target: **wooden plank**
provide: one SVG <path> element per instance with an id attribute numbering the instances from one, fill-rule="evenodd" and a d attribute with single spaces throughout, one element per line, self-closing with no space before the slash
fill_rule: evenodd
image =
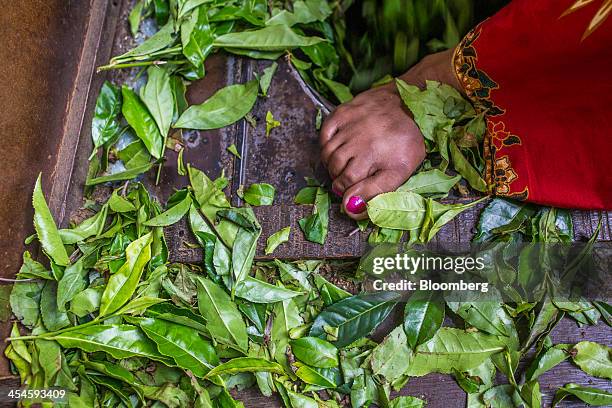
<path id="1" fill-rule="evenodd" d="M 257 259 L 306 259 L 331 259 L 357 257 L 361 256 L 366 248 L 368 232 L 355 232 L 356 224 L 341 212 L 338 204 L 333 204 L 330 211 L 329 235 L 324 245 L 319 245 L 305 240 L 297 221 L 312 212 L 312 206 L 302 205 L 279 205 L 254 207 L 254 211 L 262 226 L 262 235 L 258 244 Z M 475 233 L 479 216 L 486 203 L 482 203 L 458 215 L 455 220 L 444 226 L 435 238 L 435 242 L 440 245 L 470 242 Z M 202 260 L 201 250 L 187 247 L 184 242 L 195 244 L 195 240 L 191 233 L 185 220 L 165 229 L 171 260 L 178 262 L 196 263 Z M 579 240 L 588 239 L 598 224 L 598 213 L 587 213 L 573 210 L 572 215 L 574 222 L 575 238 Z M 291 226 L 290 241 L 282 245 L 271 255 L 264 255 L 266 239 L 273 233 L 286 226 Z M 605 212 L 604 227 L 599 235 L 599 241 L 611 241 L 609 226 L 612 219 L 612 212 Z"/>

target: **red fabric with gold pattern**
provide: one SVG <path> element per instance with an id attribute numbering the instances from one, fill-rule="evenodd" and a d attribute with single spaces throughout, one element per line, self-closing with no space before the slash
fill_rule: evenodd
<path id="1" fill-rule="evenodd" d="M 457 75 L 467 94 L 479 109 L 486 110 L 488 132 L 485 144 L 487 160 L 487 178 L 495 194 L 551 206 L 590 209 L 612 209 L 612 143 L 610 139 L 612 123 L 612 19 L 605 20 L 612 10 L 612 0 L 516 0 L 471 31 L 456 48 L 454 61 Z"/>

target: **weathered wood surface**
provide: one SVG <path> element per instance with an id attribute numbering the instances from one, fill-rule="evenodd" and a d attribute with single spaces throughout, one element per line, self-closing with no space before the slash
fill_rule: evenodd
<path id="1" fill-rule="evenodd" d="M 257 259 L 279 258 L 284 259 L 311 258 L 316 259 L 358 257 L 362 255 L 366 247 L 369 230 L 362 232 L 356 231 L 356 223 L 340 212 L 339 204 L 332 205 L 330 212 L 329 234 L 325 244 L 321 245 L 307 241 L 299 227 L 298 220 L 312 213 L 312 207 L 305 205 L 281 205 L 254 207 L 255 213 L 262 226 L 262 237 L 258 244 Z M 487 203 L 482 203 L 462 213 L 452 222 L 444 226 L 435 238 L 435 242 L 465 243 L 470 242 L 474 235 L 480 213 Z M 202 251 L 184 243 L 196 243 L 190 231 L 187 222 L 184 220 L 166 229 L 171 259 L 178 261 L 192 263 L 202 261 Z M 582 241 L 588 239 L 596 229 L 598 221 L 598 213 L 572 211 L 572 217 L 574 221 L 575 238 Z M 265 255 L 264 251 L 267 237 L 285 226 L 291 226 L 291 234 L 288 242 L 280 246 L 270 255 Z M 598 236 L 600 241 L 611 241 L 612 212 L 605 212 L 602 228 Z"/>

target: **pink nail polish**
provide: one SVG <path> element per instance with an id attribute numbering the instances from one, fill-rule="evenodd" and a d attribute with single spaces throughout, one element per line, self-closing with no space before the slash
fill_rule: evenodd
<path id="1" fill-rule="evenodd" d="M 366 210 L 366 202 L 359 196 L 351 196 L 346 205 L 346 209 L 351 213 L 355 214 L 359 214 Z"/>
<path id="2" fill-rule="evenodd" d="M 332 187 L 332 192 L 337 196 L 341 198 L 343 195 L 339 190 L 334 187 Z"/>

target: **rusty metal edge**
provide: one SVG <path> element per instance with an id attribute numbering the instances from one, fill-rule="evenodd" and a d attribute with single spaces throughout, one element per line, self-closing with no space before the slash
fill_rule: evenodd
<path id="1" fill-rule="evenodd" d="M 71 181 L 80 138 L 83 134 L 82 130 L 86 120 L 85 115 L 88 102 L 92 94 L 90 87 L 95 73 L 96 62 L 101 55 L 110 56 L 112 40 L 116 31 L 121 0 L 92 0 L 87 27 L 72 91 L 66 109 L 63 131 L 54 169 L 51 178 L 51 187 L 48 199 L 50 209 L 59 225 L 64 224 L 67 197 Z M 110 35 L 104 37 L 105 31 Z"/>
<path id="2" fill-rule="evenodd" d="M 72 178 L 74 164 L 87 110 L 87 106 L 91 93 L 90 87 L 95 73 L 96 62 L 100 56 L 106 57 L 110 56 L 112 42 L 118 21 L 120 7 L 123 0 L 91 0 L 91 7 L 89 13 L 86 32 L 78 62 L 77 71 L 66 107 L 63 127 L 55 166 L 50 177 L 51 185 L 48 202 L 51 211 L 56 221 L 61 225 L 65 216 L 67 196 Z M 20 382 L 18 376 L 12 375 L 1 375 L 0 380 L 0 385 L 5 386 L 9 384 L 18 386 Z M 10 321 L 2 327 L 7 334 L 10 327 Z M 104 37 L 105 32 L 108 36 Z"/>
<path id="3" fill-rule="evenodd" d="M 325 115 L 329 114 L 335 109 L 335 105 L 329 101 L 321 95 L 313 88 L 307 83 L 304 80 L 298 71 L 293 65 L 294 64 L 288 63 L 289 69 L 291 74 L 296 81 L 300 86 L 303 91 L 312 101 L 315 105 L 320 108 Z"/>

